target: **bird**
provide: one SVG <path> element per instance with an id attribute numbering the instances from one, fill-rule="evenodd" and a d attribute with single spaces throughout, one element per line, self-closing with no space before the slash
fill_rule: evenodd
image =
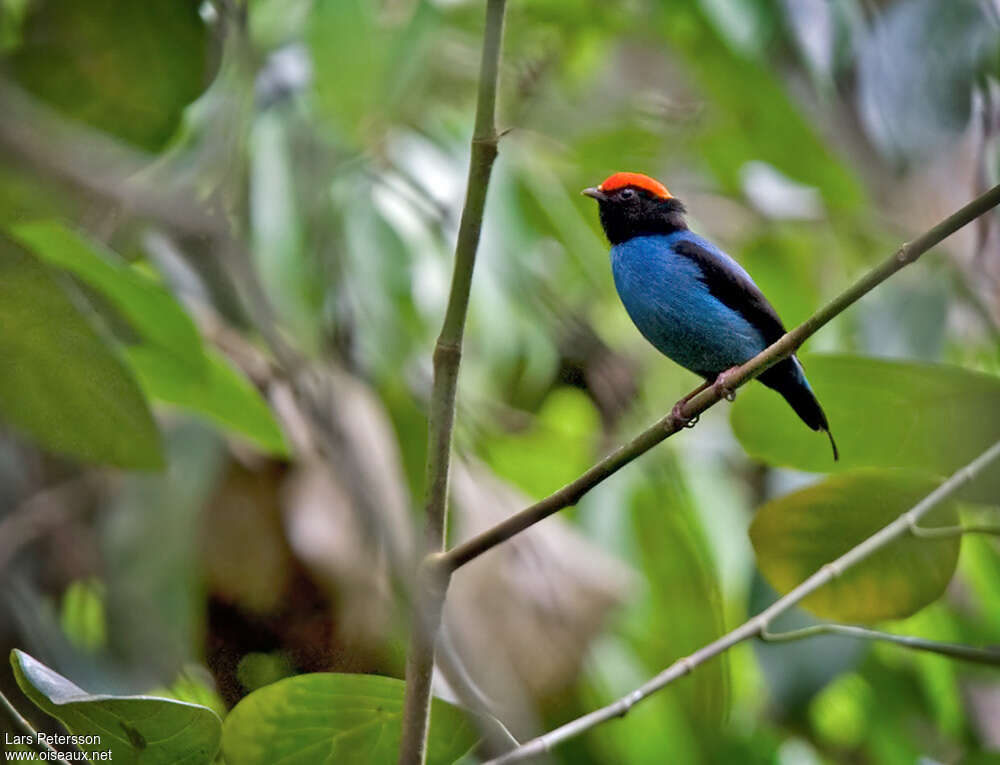
<path id="1" fill-rule="evenodd" d="M 687 425 L 695 422 L 682 416 L 683 406 L 690 398 L 713 385 L 728 399 L 734 398 L 726 376 L 786 334 L 778 313 L 742 266 L 717 246 L 690 230 L 685 220 L 686 208 L 661 182 L 641 173 L 617 172 L 596 187 L 585 188 L 581 193 L 598 201 L 601 225 L 610 243 L 610 257 L 614 284 L 628 315 L 644 337 L 665 356 L 704 379 L 705 383 L 675 405 L 673 415 Z M 765 370 L 757 379 L 780 394 L 810 429 L 827 433 L 835 462 L 840 456 L 825 413 L 811 387 L 799 360 L 793 355 Z"/>

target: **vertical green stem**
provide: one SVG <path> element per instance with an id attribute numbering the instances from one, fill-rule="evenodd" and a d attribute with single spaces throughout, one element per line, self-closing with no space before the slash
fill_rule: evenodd
<path id="1" fill-rule="evenodd" d="M 495 125 L 495 111 L 505 0 L 488 0 L 475 121 L 465 201 L 456 245 L 454 267 L 447 309 L 433 355 L 434 378 L 430 404 L 425 508 L 426 526 L 426 552 L 432 556 L 444 549 L 447 514 L 448 481 L 457 383 L 471 283 L 480 236 L 488 185 L 497 150 L 498 137 Z M 438 575 L 445 570 L 430 559 L 421 567 L 415 594 L 411 644 L 407 662 L 405 707 L 399 765 L 422 765 L 426 757 L 426 742 L 429 720 L 435 636 L 439 627 L 449 575 Z"/>

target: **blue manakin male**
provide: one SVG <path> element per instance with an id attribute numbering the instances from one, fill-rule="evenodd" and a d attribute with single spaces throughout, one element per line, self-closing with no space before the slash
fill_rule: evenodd
<path id="1" fill-rule="evenodd" d="M 706 380 L 696 393 L 714 384 L 728 394 L 725 373 L 751 359 L 786 333 L 779 316 L 745 270 L 727 254 L 689 229 L 684 218 L 685 206 L 658 181 L 639 173 L 621 172 L 608 177 L 600 186 L 582 191 L 599 202 L 600 221 L 612 246 L 610 254 L 615 286 L 628 314 L 645 338 L 669 358 Z M 793 355 L 761 373 L 759 381 L 781 394 L 806 425 L 829 436 L 835 461 L 839 455 L 824 412 L 812 390 L 797 358 Z M 680 416 L 680 408 L 694 393 L 677 404 L 674 413 Z"/>

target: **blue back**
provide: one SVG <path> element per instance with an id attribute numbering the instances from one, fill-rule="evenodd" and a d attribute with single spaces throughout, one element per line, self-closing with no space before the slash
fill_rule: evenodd
<path id="1" fill-rule="evenodd" d="M 701 270 L 695 261 L 674 252 L 673 245 L 684 239 L 695 243 L 723 262 L 726 267 L 749 277 L 741 266 L 711 243 L 686 229 L 667 235 L 652 235 L 635 237 L 611 248 L 611 262 L 615 286 L 628 314 L 642 334 L 659 350 L 677 363 L 698 374 L 713 375 L 746 361 L 767 347 L 762 334 L 741 315 L 715 298 L 701 279 Z"/>

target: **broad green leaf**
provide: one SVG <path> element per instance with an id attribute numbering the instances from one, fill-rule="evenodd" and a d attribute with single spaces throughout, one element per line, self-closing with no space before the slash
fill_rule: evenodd
<path id="1" fill-rule="evenodd" d="M 778 592 L 785 594 L 829 562 L 842 555 L 918 503 L 938 485 L 936 480 L 906 472 L 865 470 L 831 477 L 820 483 L 769 502 L 758 510 L 749 531 L 761 572 Z M 872 622 L 907 617 L 937 599 L 945 591 L 957 565 L 960 542 L 959 537 L 928 539 L 907 534 L 881 549 L 805 599 L 800 605 L 822 618 L 853 622 Z M 954 504 L 944 504 L 923 519 L 922 526 L 947 526 L 959 523 Z"/>
<path id="2" fill-rule="evenodd" d="M 148 0 L 138 3 L 127 0 L 42 0 L 32 4 L 23 31 L 23 41 L 9 67 L 20 84 L 64 113 L 152 152 L 161 148 L 174 132 L 184 107 L 196 98 L 207 83 L 206 58 L 209 50 L 206 29 L 198 13 L 199 3 L 192 0 Z"/>
<path id="3" fill-rule="evenodd" d="M 200 705 L 149 696 L 119 696 L 90 694 L 22 651 L 15 649 L 11 653 L 11 663 L 17 684 L 29 699 L 45 712 L 61 721 L 73 736 L 92 737 L 96 744 L 81 743 L 79 748 L 89 753 L 111 752 L 110 760 L 119 765 L 202 765 L 212 761 L 219 747 L 222 723 L 213 711 Z"/>
<path id="4" fill-rule="evenodd" d="M 339 765 L 343 763 L 364 763 L 368 765 L 389 765 L 397 762 L 403 711 L 404 682 L 396 679 L 371 675 L 316 673 L 284 679 L 254 692 L 242 700 L 227 717 L 223 731 L 223 752 L 227 761 L 238 765 L 271 765 L 279 761 L 284 765 Z M 451 765 L 469 752 L 478 740 L 476 730 L 459 709 L 435 698 L 432 705 L 427 761 L 428 765 Z"/>
<path id="5" fill-rule="evenodd" d="M 241 434 L 267 453 L 287 457 L 288 449 L 283 436 L 269 408 L 253 385 L 230 365 L 220 354 L 209 349 L 205 351 L 205 369 L 197 373 L 185 364 L 179 364 L 173 356 L 150 346 L 134 346 L 127 349 L 126 354 L 141 386 L 148 396 L 172 404 L 199 415 L 227 430 Z"/>
<path id="6" fill-rule="evenodd" d="M 54 452 L 127 468 L 159 468 L 163 462 L 160 437 L 141 391 L 125 365 L 107 347 L 42 265 L 11 243 L 0 238 L 0 418 Z"/>
<path id="7" fill-rule="evenodd" d="M 73 273 L 108 299 L 146 340 L 169 351 L 179 359 L 197 369 L 203 365 L 202 343 L 194 323 L 170 293 L 152 279 L 122 262 L 118 256 L 54 219 L 22 223 L 11 228 L 13 237 L 29 248 L 43 260 Z"/>
<path id="8" fill-rule="evenodd" d="M 813 472 L 842 471 L 861 467 L 910 468 L 945 477 L 972 460 L 1000 436 L 1000 379 L 951 366 L 844 356 L 804 356 L 802 365 L 826 413 L 840 450 L 840 462 L 833 463 L 825 437 L 808 429 L 779 395 L 755 383 L 740 389 L 730 419 L 736 436 L 751 455 L 768 462 Z M 1000 470 L 977 481 L 976 496 L 995 500 L 1000 494 Z"/>

